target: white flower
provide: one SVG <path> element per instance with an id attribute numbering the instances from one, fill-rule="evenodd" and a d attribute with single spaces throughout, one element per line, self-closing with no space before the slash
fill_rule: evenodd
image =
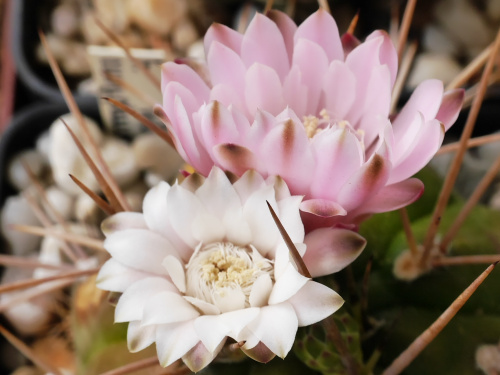
<path id="1" fill-rule="evenodd" d="M 106 220 L 102 227 L 106 236 L 105 247 L 112 257 L 103 265 L 98 278 L 98 286 L 103 289 L 122 293 L 115 311 L 115 322 L 129 322 L 128 335 L 129 349 L 133 352 L 141 350 L 156 342 L 157 352 L 161 365 L 166 366 L 181 358 L 191 370 L 198 371 L 210 363 L 217 355 L 229 338 L 244 345 L 240 347 L 247 355 L 264 363 L 276 356 L 285 357 L 292 347 L 298 327 L 312 324 L 325 318 L 341 307 L 343 300 L 336 292 L 300 274 L 291 260 L 289 253 L 269 212 L 266 200 L 271 204 L 301 254 L 305 252 L 304 231 L 299 212 L 301 196 L 291 196 L 285 183 L 278 177 L 265 180 L 254 171 L 249 171 L 233 184 L 220 169 L 214 168 L 206 180 L 198 174 L 193 174 L 182 183 L 171 186 L 162 182 L 148 192 L 143 204 L 143 213 L 119 213 Z"/>

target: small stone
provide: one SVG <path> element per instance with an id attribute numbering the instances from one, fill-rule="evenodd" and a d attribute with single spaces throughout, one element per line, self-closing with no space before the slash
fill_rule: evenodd
<path id="1" fill-rule="evenodd" d="M 164 180 L 170 180 L 176 176 L 183 163 L 183 161 L 175 149 L 173 149 L 170 145 L 153 133 L 145 133 L 138 136 L 134 141 L 132 147 L 135 157 L 137 165 L 141 170 L 145 170 L 158 176 Z"/>
<path id="2" fill-rule="evenodd" d="M 127 13 L 130 20 L 140 28 L 151 33 L 161 35 L 166 35 L 170 33 L 172 29 L 187 13 L 187 2 L 182 0 L 129 0 L 127 3 Z"/>
<path id="3" fill-rule="evenodd" d="M 40 222 L 35 215 L 27 201 L 22 195 L 15 195 L 7 198 L 1 212 L 1 231 L 9 246 L 11 252 L 15 255 L 22 256 L 30 253 L 36 250 L 40 242 L 40 237 L 35 235 L 27 234 L 10 228 L 12 224 L 39 226 Z"/>
<path id="4" fill-rule="evenodd" d="M 182 51 L 186 50 L 194 43 L 199 39 L 198 31 L 192 22 L 184 20 L 184 21 L 178 24 L 173 31 L 172 41 L 175 47 Z"/>
<path id="5" fill-rule="evenodd" d="M 448 55 L 444 54 L 428 53 L 421 53 L 415 60 L 414 65 L 408 79 L 408 86 L 411 88 L 415 88 L 420 83 L 425 80 L 434 78 L 442 81 L 445 85 L 452 81 L 461 71 L 461 66 L 452 58 Z"/>
<path id="6" fill-rule="evenodd" d="M 79 13 L 77 9 L 74 4 L 66 3 L 62 3 L 54 8 L 51 15 L 51 23 L 52 31 L 56 34 L 63 37 L 70 37 L 77 33 L 79 29 Z"/>
<path id="7" fill-rule="evenodd" d="M 47 166 L 47 161 L 45 157 L 36 150 L 31 149 L 22 152 L 16 155 L 8 165 L 7 172 L 10 183 L 19 190 L 22 190 L 32 185 L 31 180 L 23 164 L 24 162 L 28 167 L 29 169 L 40 181 Z"/>

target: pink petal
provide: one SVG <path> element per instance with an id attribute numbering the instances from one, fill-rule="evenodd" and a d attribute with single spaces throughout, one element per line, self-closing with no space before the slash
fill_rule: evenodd
<path id="1" fill-rule="evenodd" d="M 369 80 L 367 84 L 366 91 L 371 94 L 366 96 L 362 112 L 363 114 L 356 128 L 364 131 L 364 142 L 366 147 L 372 144 L 378 134 L 382 131 L 385 124 L 383 121 L 376 121 L 380 118 L 387 118 L 389 114 L 391 98 L 391 90 L 389 78 L 389 71 L 387 66 L 383 65 L 374 68 L 371 73 Z"/>
<path id="2" fill-rule="evenodd" d="M 167 62 L 162 65 L 161 85 L 163 93 L 169 82 L 178 82 L 193 94 L 196 99 L 198 105 L 200 105 L 209 98 L 210 89 L 199 75 L 187 65 L 183 64 L 178 64 L 174 62 Z"/>
<path id="3" fill-rule="evenodd" d="M 268 18 L 261 14 L 257 13 L 250 23 L 244 35 L 241 50 L 241 57 L 247 68 L 251 67 L 255 62 L 266 66 L 272 70 L 274 70 L 282 81 L 288 72 L 290 66 L 284 40 L 282 35 L 276 24 Z"/>
<path id="4" fill-rule="evenodd" d="M 224 25 L 217 23 L 213 23 L 207 31 L 204 38 L 205 53 L 208 55 L 211 46 L 214 41 L 216 41 L 228 47 L 234 51 L 238 54 L 240 54 L 243 35 L 232 29 Z"/>
<path id="5" fill-rule="evenodd" d="M 279 78 L 274 70 L 264 65 L 257 63 L 251 66 L 248 70 L 245 77 L 246 82 L 245 93 L 246 102 L 249 113 L 254 113 L 259 109 L 267 111 L 274 115 L 275 115 L 282 111 L 285 105 L 281 83 Z"/>
<path id="6" fill-rule="evenodd" d="M 308 89 L 306 85 L 302 83 L 302 74 L 298 65 L 293 65 L 283 84 L 283 95 L 286 103 L 288 107 L 292 108 L 297 115 L 301 117 L 309 114 L 306 110 L 308 102 Z"/>
<path id="7" fill-rule="evenodd" d="M 363 165 L 364 159 L 363 151 L 360 143 L 358 139 L 348 128 L 335 130 L 331 129 L 322 131 L 313 138 L 312 147 L 316 163 L 314 174 L 310 188 L 312 196 L 319 199 L 334 200 L 338 192 L 352 174 Z"/>
<path id="8" fill-rule="evenodd" d="M 380 51 L 385 42 L 385 36 L 381 35 L 361 44 L 350 53 L 346 58 L 346 66 L 352 71 L 356 78 L 356 100 L 347 118 L 351 123 L 352 125 L 356 125 L 363 112 L 359 110 L 359 107 L 363 108 L 368 97 L 378 95 L 378 90 L 374 90 L 368 91 L 367 88 L 368 83 L 372 74 L 373 69 L 381 65 L 380 55 Z M 392 84 L 390 84 L 390 89 L 392 88 Z"/>
<path id="9" fill-rule="evenodd" d="M 301 73 L 301 81 L 307 88 L 307 100 L 306 113 L 316 115 L 323 108 L 318 108 L 321 93 L 326 72 L 327 72 L 329 63 L 328 58 L 323 49 L 317 44 L 306 39 L 300 39 L 296 42 L 293 57 L 293 66 L 298 66 Z M 310 63 L 314 60 L 314 64 Z"/>
<path id="10" fill-rule="evenodd" d="M 362 207 L 362 213 L 366 212 L 371 213 L 386 212 L 398 209 L 406 206 L 417 200 L 424 192 L 424 186 L 422 182 L 414 177 L 385 187 L 378 192 L 373 198 Z"/>
<path id="11" fill-rule="evenodd" d="M 216 101 L 215 101 L 208 104 L 203 112 L 201 120 L 201 130 L 203 138 L 203 142 L 209 154 L 212 154 L 212 148 L 217 145 L 223 143 L 233 143 L 238 141 L 240 137 L 238 130 L 232 116 L 225 106 Z"/>
<path id="12" fill-rule="evenodd" d="M 303 38 L 314 42 L 323 48 L 330 62 L 334 60 L 344 60 L 344 55 L 337 26 L 334 19 L 328 12 L 321 8 L 319 10 L 307 18 L 298 28 L 295 34 L 295 44 L 299 39 Z"/>
<path id="13" fill-rule="evenodd" d="M 430 161 L 442 144 L 444 137 L 444 125 L 437 120 L 433 120 L 425 123 L 417 139 L 415 139 L 413 146 L 405 157 L 394 166 L 388 183 L 395 183 L 410 177 L 421 169 Z"/>
<path id="14" fill-rule="evenodd" d="M 236 92 L 243 92 L 245 83 L 244 79 L 246 70 L 245 66 L 239 55 L 234 51 L 218 42 L 214 42 L 211 47 L 207 57 L 207 62 L 213 86 L 220 84 L 226 85 L 232 88 Z"/>
<path id="15" fill-rule="evenodd" d="M 163 107 L 158 104 L 154 105 L 154 113 L 163 123 L 166 127 L 174 143 L 176 149 L 179 154 L 184 160 L 189 160 L 186 151 L 185 151 L 179 138 L 176 133 L 176 132 L 167 115 Z"/>
<path id="16" fill-rule="evenodd" d="M 218 166 L 239 176 L 240 176 L 248 170 L 256 168 L 258 164 L 258 161 L 254 153 L 245 147 L 229 143 L 217 145 L 213 147 L 214 158 Z"/>
<path id="17" fill-rule="evenodd" d="M 391 88 L 393 87 L 397 76 L 398 66 L 398 58 L 396 50 L 394 45 L 389 35 L 385 31 L 381 30 L 376 30 L 369 35 L 365 40 L 368 41 L 378 38 L 382 38 L 382 42 L 380 46 L 379 53 L 379 59 L 380 63 L 385 65 L 389 68 L 390 74 Z"/>
<path id="18" fill-rule="evenodd" d="M 292 61 L 294 42 L 294 35 L 297 29 L 297 26 L 294 22 L 289 16 L 282 12 L 274 10 L 271 10 L 265 15 L 270 19 L 276 24 L 282 35 L 288 55 L 289 60 L 290 64 Z"/>
<path id="19" fill-rule="evenodd" d="M 326 318 L 335 312 L 343 305 L 344 301 L 336 292 L 322 284 L 312 281 L 308 281 L 300 291 L 289 300 L 294 308 L 297 315 L 299 327 L 306 326 L 316 323 Z"/>
<path id="20" fill-rule="evenodd" d="M 254 115 L 254 121 L 247 133 L 245 139 L 245 143 L 249 149 L 254 152 L 258 151 L 263 140 L 267 134 L 272 128 L 276 124 L 275 117 L 265 111 L 258 109 Z"/>
<path id="21" fill-rule="evenodd" d="M 349 33 L 342 34 L 341 41 L 344 53 L 344 59 L 357 47 L 362 43 L 356 38 L 356 37 Z"/>
<path id="22" fill-rule="evenodd" d="M 324 77 L 323 84 L 323 90 L 325 94 L 325 107 L 333 121 L 344 120 L 351 107 L 354 102 L 356 91 L 356 77 L 343 62 L 336 60 L 331 63 L 327 72 Z"/>
<path id="23" fill-rule="evenodd" d="M 436 115 L 436 119 L 443 123 L 446 131 L 452 126 L 458 117 L 463 104 L 465 93 L 465 89 L 456 89 L 445 92 L 443 98 L 441 105 L 437 114 Z"/>
<path id="24" fill-rule="evenodd" d="M 443 95 L 443 84 L 440 80 L 431 79 L 423 82 L 417 86 L 407 103 L 403 107 L 393 122 L 394 133 L 396 138 L 399 138 L 399 132 L 406 132 L 406 126 L 413 120 L 416 113 L 421 112 L 426 122 L 427 121 L 434 119 L 439 110 Z"/>
<path id="25" fill-rule="evenodd" d="M 224 107 L 234 106 L 244 113 L 248 116 L 251 116 L 247 109 L 246 102 L 244 96 L 244 91 L 239 92 L 235 91 L 234 87 L 230 85 L 222 84 L 216 84 L 212 89 L 210 95 L 210 101 L 217 101 L 221 103 Z"/>
<path id="26" fill-rule="evenodd" d="M 328 218 L 334 216 L 345 216 L 347 212 L 340 205 L 333 201 L 322 199 L 310 199 L 303 202 L 300 206 L 300 210 L 323 218 Z"/>
<path id="27" fill-rule="evenodd" d="M 339 192 L 337 201 L 348 212 L 356 208 L 362 204 L 384 186 L 389 177 L 390 167 L 389 162 L 376 153 L 375 155 L 361 168 L 347 181 Z"/>
<path id="28" fill-rule="evenodd" d="M 355 232 L 346 229 L 334 228 L 321 228 L 313 231 L 306 235 L 304 243 L 307 245 L 307 250 L 303 258 L 306 265 L 313 277 L 318 277 L 337 272 L 341 270 L 350 264 L 360 255 L 366 244 L 366 240 Z"/>
<path id="29" fill-rule="evenodd" d="M 412 121 L 406 124 L 404 132 L 398 132 L 398 138 L 394 138 L 394 153 L 393 162 L 396 166 L 406 156 L 410 153 L 414 146 L 415 141 L 418 137 L 425 123 L 425 121 L 421 113 L 417 112 L 414 117 Z"/>
<path id="30" fill-rule="evenodd" d="M 308 191 L 313 172 L 314 160 L 312 152 L 309 146 L 309 141 L 302 123 L 288 119 L 271 130 L 263 142 L 260 156 L 265 160 L 269 160 L 266 166 L 268 175 L 280 175 L 287 183 L 290 190 L 293 194 L 303 194 Z"/>

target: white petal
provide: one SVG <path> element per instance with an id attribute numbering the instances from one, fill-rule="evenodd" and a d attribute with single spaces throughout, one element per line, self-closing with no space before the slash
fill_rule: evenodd
<path id="1" fill-rule="evenodd" d="M 228 287 L 218 291 L 214 294 L 214 298 L 215 304 L 223 313 L 241 309 L 245 308 L 245 296 L 241 290 Z"/>
<path id="2" fill-rule="evenodd" d="M 322 284 L 312 281 L 308 281 L 301 290 L 288 300 L 294 308 L 297 315 L 299 326 L 307 326 L 320 321 L 331 315 L 343 305 L 344 301 L 336 292 Z"/>
<path id="3" fill-rule="evenodd" d="M 233 185 L 234 188 L 238 194 L 243 205 L 250 195 L 254 192 L 264 187 L 265 183 L 261 175 L 254 170 L 249 170 L 243 174 Z"/>
<path id="4" fill-rule="evenodd" d="M 273 287 L 272 280 L 268 274 L 263 274 L 257 278 L 252 287 L 249 297 L 249 302 L 252 307 L 260 307 L 264 306 L 268 304 L 268 300 Z"/>
<path id="5" fill-rule="evenodd" d="M 142 323 L 143 326 L 154 324 L 166 324 L 190 320 L 194 319 L 200 315 L 195 308 L 180 295 L 178 294 L 166 291 L 157 294 L 145 302 Z"/>
<path id="6" fill-rule="evenodd" d="M 274 264 L 274 274 L 275 280 L 279 279 L 285 270 L 288 265 L 291 261 L 290 253 L 285 243 L 281 242 L 277 247 L 274 256 L 275 261 Z"/>
<path id="7" fill-rule="evenodd" d="M 100 270 L 96 280 L 96 284 L 100 289 L 117 292 L 123 292 L 131 285 L 137 281 L 151 276 L 151 274 L 133 269 L 125 266 L 112 258 L 104 263 Z"/>
<path id="8" fill-rule="evenodd" d="M 126 322 L 140 320 L 143 318 L 143 311 L 146 303 L 150 298 L 154 298 L 158 294 L 165 291 L 176 291 L 177 289 L 168 280 L 158 277 L 149 277 L 133 284 L 123 293 L 118 302 L 115 311 L 115 322 Z"/>
<path id="9" fill-rule="evenodd" d="M 211 214 L 200 214 L 195 217 L 192 223 L 192 237 L 198 241 L 196 242 L 206 243 L 210 243 L 220 241 L 224 239 L 225 235 L 225 229 L 220 220 L 215 216 Z"/>
<path id="10" fill-rule="evenodd" d="M 269 186 L 263 189 L 257 191 L 250 195 L 244 206 L 243 212 L 251 228 L 253 238 L 252 243 L 258 250 L 264 256 L 275 248 L 278 239 L 279 233 L 266 203 L 267 200 L 276 212 L 277 208 L 273 188 Z"/>
<path id="11" fill-rule="evenodd" d="M 278 304 L 287 300 L 294 295 L 307 283 L 310 279 L 300 274 L 293 265 L 292 263 L 289 263 L 283 273 L 276 281 L 270 296 L 269 299 L 269 304 L 271 305 Z"/>
<path id="12" fill-rule="evenodd" d="M 140 351 L 146 348 L 152 344 L 155 340 L 156 334 L 156 326 L 154 325 L 143 327 L 145 326 L 141 326 L 140 321 L 133 321 L 128 324 L 127 338 L 128 350 L 133 353 Z"/>
<path id="13" fill-rule="evenodd" d="M 169 255 L 177 255 L 176 251 L 168 240 L 164 237 L 152 231 L 141 229 L 128 229 L 122 231 L 116 232 L 107 237 L 104 242 L 104 246 L 109 253 L 118 261 L 123 264 L 134 269 L 159 274 L 166 274 L 165 270 L 161 264 L 164 258 Z"/>
<path id="14" fill-rule="evenodd" d="M 165 368 L 183 356 L 199 342 L 199 339 L 194 329 L 193 321 L 187 321 L 187 322 L 168 324 L 158 326 L 156 333 L 156 344 L 157 354 L 161 365 Z"/>
<path id="15" fill-rule="evenodd" d="M 223 319 L 219 318 L 223 315 L 212 315 L 210 316 L 201 316 L 194 321 L 194 326 L 197 334 L 201 341 L 209 352 L 213 353 L 214 351 L 225 337 L 227 336 L 230 331 L 230 327 L 226 324 Z"/>
<path id="16" fill-rule="evenodd" d="M 187 367 L 193 372 L 197 372 L 201 370 L 211 363 L 218 354 L 224 345 L 226 341 L 225 339 L 220 342 L 218 347 L 212 352 L 208 351 L 202 342 L 200 342 L 197 344 L 188 352 L 182 357 L 182 360 Z"/>
<path id="17" fill-rule="evenodd" d="M 107 236 L 117 231 L 134 228 L 143 229 L 147 229 L 147 225 L 143 214 L 135 212 L 119 212 L 105 219 L 101 224 L 101 229 L 104 235 Z"/>
<path id="18" fill-rule="evenodd" d="M 304 227 L 300 216 L 300 212 L 299 207 L 302 201 L 303 196 L 293 196 L 280 200 L 278 203 L 278 215 L 280 220 L 287 232 L 293 242 L 303 242 L 304 238 Z"/>
<path id="19" fill-rule="evenodd" d="M 186 284 L 185 273 L 183 265 L 176 257 L 169 255 L 164 259 L 162 263 L 163 267 L 167 270 L 167 272 L 175 286 L 179 289 L 180 292 L 185 293 L 186 291 Z"/>
<path id="20" fill-rule="evenodd" d="M 298 327 L 298 322 L 296 314 L 291 304 L 286 302 L 277 305 L 267 306 L 260 309 L 260 313 L 258 317 L 248 325 L 249 330 L 253 332 L 269 349 L 283 359 L 292 347 Z"/>
<path id="21" fill-rule="evenodd" d="M 203 300 L 196 298 L 188 296 L 184 296 L 183 298 L 193 305 L 195 307 L 202 312 L 203 315 L 217 315 L 221 313 L 219 309 L 214 305 Z"/>
<path id="22" fill-rule="evenodd" d="M 163 181 L 149 190 L 145 196 L 143 202 L 143 208 L 144 218 L 146 221 L 149 228 L 161 233 L 164 232 L 165 226 L 168 225 L 167 206 L 167 194 L 170 189 L 170 185 Z"/>
<path id="23" fill-rule="evenodd" d="M 226 211 L 235 209 L 242 206 L 237 193 L 223 171 L 220 168 L 214 167 L 202 186 L 195 193 L 210 214 L 219 218 L 222 219 Z"/>
<path id="24" fill-rule="evenodd" d="M 206 316 L 199 317 L 195 321 L 195 329 L 201 340 L 209 351 L 212 353 L 226 336 L 237 337 L 241 330 L 250 322 L 257 317 L 260 309 L 248 308 L 218 315 Z"/>
<path id="25" fill-rule="evenodd" d="M 226 234 L 225 235 L 227 241 L 240 246 L 244 246 L 252 242 L 252 232 L 249 225 L 244 216 L 243 211 L 240 207 L 236 209 L 227 211 L 223 219 L 223 225 L 225 229 Z"/>
<path id="26" fill-rule="evenodd" d="M 194 218 L 202 212 L 202 205 L 198 198 L 192 193 L 186 189 L 178 185 L 174 185 L 170 190 L 168 194 L 169 210 L 168 214 L 170 223 L 182 240 L 191 247 L 193 248 L 199 243 L 193 236 L 192 231 L 192 225 Z"/>

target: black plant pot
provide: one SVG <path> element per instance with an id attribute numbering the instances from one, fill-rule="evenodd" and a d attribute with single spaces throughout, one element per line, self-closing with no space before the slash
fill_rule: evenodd
<path id="1" fill-rule="evenodd" d="M 20 80 L 26 88 L 28 93 L 33 100 L 40 99 L 53 102 L 62 101 L 62 95 L 59 90 L 55 79 L 49 66 L 38 62 L 35 55 L 36 47 L 39 43 L 38 29 L 45 30 L 49 28 L 48 21 L 50 18 L 50 11 L 56 5 L 56 1 L 50 0 L 43 1 L 37 0 L 13 0 L 11 9 L 12 29 L 12 52 L 18 75 Z M 74 88 L 78 82 L 78 79 L 66 78 L 70 87 Z M 74 96 L 81 96 L 75 93 Z"/>

